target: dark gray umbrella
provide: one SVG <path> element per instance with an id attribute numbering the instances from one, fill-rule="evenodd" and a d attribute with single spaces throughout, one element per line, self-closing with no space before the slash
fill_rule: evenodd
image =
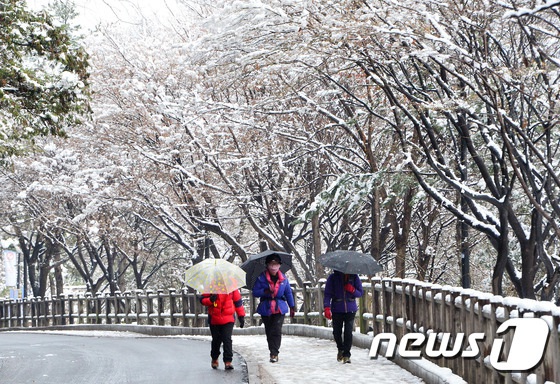
<path id="1" fill-rule="evenodd" d="M 239 266 L 246 272 L 246 286 L 250 289 L 252 289 L 258 277 L 266 268 L 266 258 L 270 255 L 276 255 L 280 257 L 281 263 L 280 270 L 285 273 L 292 268 L 292 255 L 288 253 L 276 251 L 268 250 L 251 256 L 243 263 Z"/>
<path id="2" fill-rule="evenodd" d="M 383 270 L 383 268 L 370 254 L 349 250 L 335 250 L 337 251 L 327 252 L 319 257 L 319 261 L 323 266 L 328 267 L 346 274 L 355 274 L 372 275 Z"/>

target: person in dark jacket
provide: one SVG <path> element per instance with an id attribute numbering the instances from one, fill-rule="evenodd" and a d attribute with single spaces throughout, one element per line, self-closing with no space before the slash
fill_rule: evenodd
<path id="1" fill-rule="evenodd" d="M 220 355 L 220 348 L 223 343 L 223 360 L 226 370 L 233 369 L 232 361 L 233 359 L 232 336 L 235 319 L 234 314 L 237 313 L 240 328 L 244 328 L 244 321 L 245 313 L 240 292 L 237 289 L 227 294 L 203 294 L 200 300 L 201 304 L 208 307 L 209 325 L 212 337 L 211 348 L 211 367 L 216 370 L 219 365 L 218 358 Z"/>
<path id="2" fill-rule="evenodd" d="M 335 270 L 327 279 L 324 295 L 324 314 L 327 319 L 332 319 L 333 335 L 338 349 L 337 360 L 344 363 L 350 363 L 351 352 L 355 315 L 358 309 L 358 305 L 356 299 L 362 296 L 363 292 L 361 281 L 357 275 L 353 274 L 345 274 Z"/>
<path id="3" fill-rule="evenodd" d="M 265 259 L 266 269 L 258 277 L 253 287 L 252 292 L 255 297 L 261 297 L 257 310 L 261 317 L 264 324 L 270 356 L 270 362 L 274 363 L 278 361 L 279 350 L 281 345 L 282 331 L 282 327 L 286 313 L 290 312 L 290 317 L 294 318 L 295 310 L 295 304 L 291 287 L 287 278 L 280 270 L 281 260 L 279 256 L 274 254 L 269 256 Z"/>

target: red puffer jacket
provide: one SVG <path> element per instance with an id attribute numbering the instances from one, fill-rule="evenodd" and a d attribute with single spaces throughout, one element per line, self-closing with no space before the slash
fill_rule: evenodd
<path id="1" fill-rule="evenodd" d="M 216 301 L 212 302 L 210 297 L 214 295 L 207 294 L 203 294 L 200 300 L 202 304 L 208 307 L 208 312 L 210 324 L 215 325 L 222 325 L 235 322 L 234 313 L 236 312 L 238 317 L 245 317 L 245 311 L 242 303 L 242 299 L 239 290 L 236 290 L 228 294 L 216 294 Z"/>

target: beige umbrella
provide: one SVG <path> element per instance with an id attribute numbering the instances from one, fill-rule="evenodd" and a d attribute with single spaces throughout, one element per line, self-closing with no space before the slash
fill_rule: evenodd
<path id="1" fill-rule="evenodd" d="M 225 293 L 229 293 L 245 285 L 245 272 L 239 267 L 223 259 L 206 259 L 189 268 L 185 273 L 185 284 L 195 289 L 201 293 L 209 293 L 214 294 Z"/>

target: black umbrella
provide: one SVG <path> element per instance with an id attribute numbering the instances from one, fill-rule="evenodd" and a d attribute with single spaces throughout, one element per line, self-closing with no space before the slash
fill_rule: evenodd
<path id="1" fill-rule="evenodd" d="M 258 277 L 266 268 L 266 258 L 271 255 L 276 255 L 280 257 L 281 263 L 280 270 L 285 273 L 292 268 L 292 255 L 288 253 L 269 250 L 253 255 L 239 266 L 246 272 L 246 286 L 250 289 L 252 289 Z"/>
<path id="2" fill-rule="evenodd" d="M 348 250 L 335 250 L 337 251 L 327 252 L 319 257 L 319 261 L 323 266 L 328 267 L 346 274 L 355 274 L 372 275 L 383 270 L 383 267 L 369 254 Z"/>

